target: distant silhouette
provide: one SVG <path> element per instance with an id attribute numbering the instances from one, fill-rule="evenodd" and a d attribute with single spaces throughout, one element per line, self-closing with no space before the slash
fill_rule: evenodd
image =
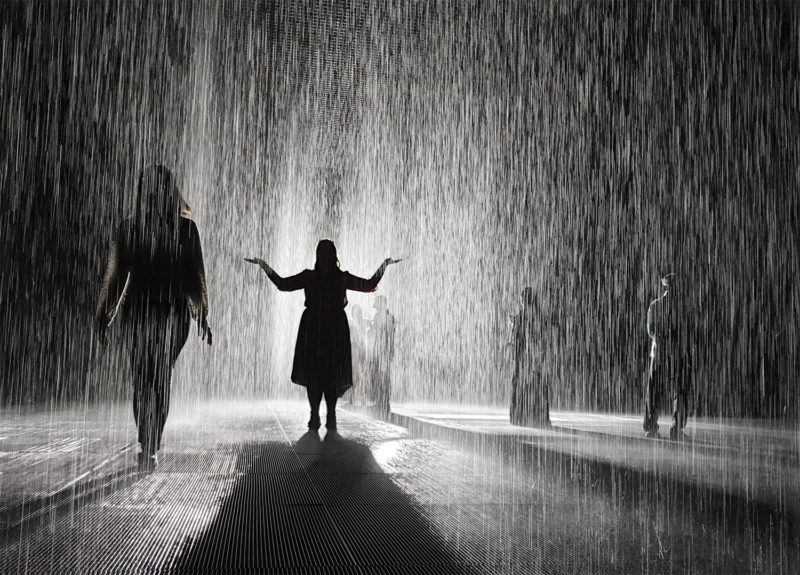
<path id="1" fill-rule="evenodd" d="M 401 260 L 386 259 L 370 279 L 365 279 L 341 270 L 334 243 L 328 239 L 323 239 L 317 244 L 315 267 L 286 278 L 280 276 L 262 260 L 257 258 L 244 258 L 248 262 L 258 264 L 280 291 L 293 291 L 301 289 L 305 291 L 305 310 L 301 318 L 296 344 L 291 379 L 295 383 L 306 387 L 311 411 L 308 427 L 314 430 L 320 428 L 319 407 L 324 394 L 327 408 L 326 428 L 336 429 L 335 405 L 337 401 L 352 385 L 352 355 L 349 326 L 344 309 L 347 304 L 346 291 L 370 292 L 375 291 L 388 266 Z"/>
<path id="2" fill-rule="evenodd" d="M 367 332 L 370 326 L 370 321 L 365 318 L 361 307 L 356 304 L 351 307 L 351 314 L 350 327 L 352 348 L 353 384 L 350 394 L 351 401 L 355 405 L 362 405 L 366 403 L 367 397 L 365 392 L 367 383 Z"/>
<path id="3" fill-rule="evenodd" d="M 527 286 L 523 291 L 520 311 L 512 319 L 512 343 L 514 347 L 514 370 L 512 378 L 512 393 L 510 411 L 510 420 L 512 424 L 522 426 L 539 425 L 550 426 L 548 382 L 542 373 L 542 346 L 546 343 L 543 337 L 546 323 L 536 302 L 532 288 Z"/>
<path id="4" fill-rule="evenodd" d="M 188 336 L 192 316 L 198 321 L 199 334 L 211 345 L 212 335 L 208 322 L 208 299 L 200 237 L 189 207 L 183 199 L 170 171 L 162 166 L 151 166 L 143 171 L 138 181 L 136 210 L 133 217 L 122 221 L 111 243 L 108 263 L 95 315 L 95 326 L 103 344 L 107 341 L 106 329 L 120 308 L 124 328 L 131 331 L 133 342 L 131 360 L 134 378 L 133 408 L 142 450 L 139 456 L 140 468 L 153 468 L 157 463 L 156 454 L 161 446 L 161 438 L 168 413 L 172 369 Z"/>
<path id="5" fill-rule="evenodd" d="M 370 329 L 370 353 L 369 357 L 370 395 L 371 404 L 383 415 L 389 414 L 391 391 L 391 363 L 394 357 L 395 345 L 395 318 L 388 310 L 386 297 L 377 295 L 373 306 L 377 311 L 373 318 Z"/>
<path id="6" fill-rule="evenodd" d="M 652 341 L 650 357 L 650 366 L 645 401 L 644 429 L 649 437 L 658 437 L 658 421 L 659 398 L 665 391 L 669 391 L 673 402 L 673 419 L 670 435 L 670 439 L 681 439 L 687 419 L 691 363 L 691 358 L 688 328 L 690 320 L 685 309 L 684 300 L 678 289 L 678 279 L 676 274 L 669 274 L 661 280 L 665 290 L 663 295 L 650 303 L 647 315 L 647 330 Z"/>

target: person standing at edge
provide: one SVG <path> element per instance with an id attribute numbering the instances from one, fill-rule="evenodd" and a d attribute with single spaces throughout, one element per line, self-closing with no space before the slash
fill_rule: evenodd
<path id="1" fill-rule="evenodd" d="M 649 437 L 653 438 L 658 437 L 658 422 L 659 396 L 668 389 L 673 402 L 673 416 L 669 439 L 676 440 L 685 438 L 683 431 L 687 421 L 688 409 L 689 376 L 691 372 L 691 358 L 688 331 L 688 319 L 678 288 L 677 274 L 671 273 L 660 279 L 665 291 L 660 297 L 650 303 L 647 315 L 647 327 L 649 336 L 652 341 L 648 382 L 645 398 L 645 411 L 643 427 Z"/>
<path id="2" fill-rule="evenodd" d="M 359 305 L 354 304 L 351 309 L 351 319 L 350 323 L 352 350 L 353 374 L 353 390 L 350 396 L 353 405 L 365 405 L 367 400 L 366 388 L 368 379 L 366 374 L 367 370 L 367 334 L 370 324 L 368 320 L 364 318 L 363 311 Z"/>
<path id="3" fill-rule="evenodd" d="M 202 251 L 198 229 L 169 169 L 156 164 L 142 171 L 138 183 L 135 215 L 122 221 L 111 244 L 108 262 L 95 315 L 95 328 L 104 346 L 107 342 L 107 328 L 120 308 L 124 329 L 131 330 L 133 341 L 131 359 L 134 381 L 133 409 L 142 451 L 138 457 L 140 470 L 150 471 L 157 466 L 156 452 L 161 449 L 161 440 L 169 408 L 172 369 L 187 339 L 192 318 L 196 319 L 200 336 L 211 346 L 212 333 L 207 320 L 209 307 Z"/>
<path id="4" fill-rule="evenodd" d="M 375 299 L 373 307 L 376 311 L 370 330 L 371 335 L 370 376 L 372 386 L 370 398 L 378 412 L 384 416 L 388 415 L 390 410 L 391 386 L 391 363 L 394 357 L 395 347 L 395 319 L 388 309 L 386 297 L 379 294 Z"/>
<path id="5" fill-rule="evenodd" d="M 331 239 L 323 239 L 317 244 L 314 270 L 307 269 L 295 275 L 283 278 L 260 258 L 243 258 L 249 262 L 259 265 L 276 287 L 281 291 L 295 291 L 303 288 L 305 295 L 305 309 L 301 317 L 295 349 L 291 381 L 306 388 L 311 414 L 308 424 L 309 429 L 315 430 L 320 428 L 319 407 L 324 394 L 327 409 L 326 426 L 328 430 L 336 430 L 336 402 L 352 385 L 352 355 L 349 326 L 344 309 L 347 305 L 346 291 L 371 292 L 375 291 L 388 266 L 402 260 L 387 258 L 370 279 L 365 279 L 341 270 L 335 246 Z"/>
<path id="6" fill-rule="evenodd" d="M 522 291 L 520 311 L 512 317 L 513 330 L 511 343 L 514 348 L 514 371 L 512 377 L 512 393 L 510 411 L 510 421 L 513 425 L 524 426 L 539 426 L 550 427 L 549 408 L 549 381 L 543 376 L 542 369 L 543 356 L 542 348 L 546 343 L 544 337 L 545 327 L 549 327 L 549 322 L 543 321 L 541 309 L 537 304 L 532 288 L 528 286 Z"/>

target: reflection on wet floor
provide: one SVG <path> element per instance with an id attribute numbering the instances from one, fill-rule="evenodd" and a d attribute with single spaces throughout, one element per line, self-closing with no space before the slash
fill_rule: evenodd
<path id="1" fill-rule="evenodd" d="M 679 501 L 667 497 L 651 500 L 564 475 L 492 448 L 460 450 L 442 441 L 411 437 L 406 429 L 355 413 L 340 412 L 338 435 L 305 430 L 306 407 L 299 403 L 214 403 L 181 413 L 177 409 L 170 421 L 158 469 L 150 474 L 135 473 L 135 453 L 123 450 L 130 431 L 111 407 L 87 413 L 84 435 L 72 426 L 68 442 L 32 414 L 5 421 L 9 436 L 28 425 L 28 451 L 5 439 L 0 444 L 7 461 L 25 459 L 35 452 L 37 428 L 40 451 L 54 453 L 52 468 L 107 460 L 89 476 L 35 508 L 36 497 L 20 483 L 26 475 L 3 463 L 2 489 L 5 518 L 0 568 L 4 572 L 58 572 L 171 570 L 183 572 L 344 572 L 351 573 L 554 572 L 630 573 L 635 572 L 778 572 L 796 564 L 797 550 L 779 537 L 770 540 L 769 528 L 748 523 L 748 517 L 730 516 L 731 522 L 719 522 L 715 514 L 695 515 Z M 9 493 L 23 493 L 28 509 L 8 499 Z"/>

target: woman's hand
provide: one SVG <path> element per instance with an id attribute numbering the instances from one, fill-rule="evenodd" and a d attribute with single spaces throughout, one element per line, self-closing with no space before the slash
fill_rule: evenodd
<path id="1" fill-rule="evenodd" d="M 206 341 L 208 345 L 212 345 L 213 335 L 210 327 L 205 316 L 203 316 L 201 323 L 200 321 L 201 339 Z"/>
<path id="2" fill-rule="evenodd" d="M 247 262 L 259 265 L 260 269 L 261 268 L 268 276 L 272 270 L 268 264 L 262 259 L 258 258 L 244 258 Z"/>

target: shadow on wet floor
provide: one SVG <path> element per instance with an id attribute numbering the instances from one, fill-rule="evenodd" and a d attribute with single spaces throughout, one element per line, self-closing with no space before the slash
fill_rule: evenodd
<path id="1" fill-rule="evenodd" d="M 470 571 L 445 546 L 414 501 L 383 472 L 367 446 L 330 432 L 321 441 L 316 432 L 308 432 L 295 443 L 269 442 L 244 445 L 237 460 L 237 480 L 214 520 L 200 536 L 191 542 L 171 568 L 184 572 L 229 572 L 233 571 L 291 573 L 457 573 Z"/>
<path id="2" fill-rule="evenodd" d="M 55 520 L 74 513 L 94 503 L 131 486 L 148 474 L 138 471 L 134 466 L 111 472 L 99 477 L 88 479 L 52 494 L 28 501 L 22 505 L 0 512 L 0 546 L 18 539 L 22 536 L 46 525 L 52 525 Z"/>

